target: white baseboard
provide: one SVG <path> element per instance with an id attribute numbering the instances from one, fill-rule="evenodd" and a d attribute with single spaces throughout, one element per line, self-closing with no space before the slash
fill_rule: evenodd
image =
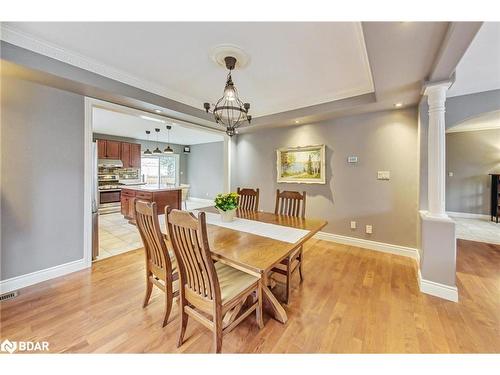
<path id="1" fill-rule="evenodd" d="M 459 212 L 455 212 L 447 211 L 447 215 L 451 217 L 465 218 L 476 219 L 486 220 L 490 220 L 491 217 L 489 215 L 481 214 L 476 214 Z"/>
<path id="2" fill-rule="evenodd" d="M 413 248 L 396 245 L 351 237 L 345 236 L 324 232 L 318 232 L 315 236 L 315 238 L 322 240 L 339 243 L 347 245 L 359 247 L 391 254 L 399 255 L 411 258 L 419 262 L 419 253 L 417 249 Z"/>
<path id="3" fill-rule="evenodd" d="M 37 271 L 27 274 L 0 281 L 0 294 L 6 293 L 42 282 L 47 280 L 66 275 L 67 274 L 81 270 L 88 267 L 84 259 L 81 259 L 63 264 L 46 269 Z"/>
<path id="4" fill-rule="evenodd" d="M 456 286 L 453 287 L 446 285 L 423 279 L 419 269 L 418 274 L 418 279 L 420 291 L 424 293 L 428 294 L 454 302 L 458 302 L 458 290 Z"/>
<path id="5" fill-rule="evenodd" d="M 188 201 L 200 202 L 201 203 L 214 204 L 214 200 L 210 199 L 198 198 L 194 197 L 190 197 L 189 196 Z"/>

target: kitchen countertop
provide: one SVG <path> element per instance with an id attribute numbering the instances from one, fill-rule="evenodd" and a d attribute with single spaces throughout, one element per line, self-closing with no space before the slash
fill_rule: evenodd
<path id="1" fill-rule="evenodd" d="M 183 188 L 174 186 L 166 185 L 158 185 L 154 184 L 156 185 L 149 185 L 129 186 L 125 186 L 121 189 L 124 190 L 144 191 L 153 192 L 168 191 L 183 190 L 181 189 Z"/>

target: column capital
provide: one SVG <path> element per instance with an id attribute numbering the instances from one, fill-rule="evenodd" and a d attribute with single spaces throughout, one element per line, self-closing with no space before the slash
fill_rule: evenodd
<path id="1" fill-rule="evenodd" d="M 423 89 L 422 91 L 423 95 L 429 96 L 444 93 L 448 90 L 451 85 L 452 85 L 453 81 L 449 80 L 445 81 L 429 82 L 424 83 Z"/>

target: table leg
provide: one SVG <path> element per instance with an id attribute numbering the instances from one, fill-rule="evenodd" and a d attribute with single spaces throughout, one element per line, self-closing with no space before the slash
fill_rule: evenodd
<path id="1" fill-rule="evenodd" d="M 263 274 L 262 292 L 263 291 L 264 302 L 267 301 L 269 306 L 270 306 L 274 316 L 274 318 L 282 323 L 286 323 L 288 318 L 286 312 L 282 306 L 274 295 L 268 287 L 268 278 L 267 274 Z"/>

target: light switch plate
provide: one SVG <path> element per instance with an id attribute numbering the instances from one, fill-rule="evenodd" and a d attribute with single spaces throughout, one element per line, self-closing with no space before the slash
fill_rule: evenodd
<path id="1" fill-rule="evenodd" d="M 349 163 L 357 163 L 358 161 L 358 157 L 356 156 L 348 156 L 347 161 Z"/>
<path id="2" fill-rule="evenodd" d="M 366 233 L 368 234 L 372 234 L 372 229 L 373 231 L 372 225 L 366 225 Z"/>
<path id="3" fill-rule="evenodd" d="M 351 221 L 350 224 L 350 228 L 352 229 L 356 229 L 356 221 Z"/>

